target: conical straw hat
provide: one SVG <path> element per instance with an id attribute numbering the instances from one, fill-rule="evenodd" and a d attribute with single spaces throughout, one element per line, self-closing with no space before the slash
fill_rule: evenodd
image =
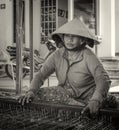
<path id="1" fill-rule="evenodd" d="M 96 37 L 85 25 L 80 19 L 76 18 L 71 21 L 65 24 L 52 33 L 52 38 L 56 43 L 61 42 L 62 37 L 63 39 L 63 34 L 70 34 L 79 36 L 87 38 L 93 43 L 91 44 L 99 44 L 99 42 Z"/>

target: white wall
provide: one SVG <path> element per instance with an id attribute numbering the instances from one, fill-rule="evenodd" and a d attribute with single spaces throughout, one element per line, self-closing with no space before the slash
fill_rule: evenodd
<path id="1" fill-rule="evenodd" d="M 41 32 L 42 32 L 41 28 L 42 30 L 41 25 L 41 13 L 40 4 L 40 0 L 34 0 L 33 5 L 33 39 L 34 49 L 35 49 L 39 50 L 41 57 L 45 57 L 47 55 L 48 51 L 47 47 L 45 46 L 47 45 L 41 44 Z"/>
<path id="2" fill-rule="evenodd" d="M 34 49 L 37 49 L 40 53 L 43 58 L 48 51 L 45 45 L 42 45 L 40 41 L 41 39 L 41 34 L 40 36 L 41 32 L 41 25 L 40 21 L 41 23 L 40 10 L 40 0 L 34 0 L 33 3 L 33 41 Z M 29 26 L 30 28 L 29 19 L 30 21 L 29 17 L 30 13 L 29 15 L 29 1 L 27 0 L 25 0 L 25 43 L 26 47 L 29 47 L 30 35 L 30 30 Z"/>
<path id="3" fill-rule="evenodd" d="M 0 4 L 5 4 L 5 9 L 0 9 L 0 48 L 1 48 L 5 49 L 8 44 L 12 44 L 13 42 L 13 5 L 12 0 L 0 0 Z"/>
<path id="4" fill-rule="evenodd" d="M 34 49 L 38 49 L 39 51 L 40 41 L 40 1 L 39 0 L 35 0 L 34 2 L 33 0 L 33 39 Z M 27 47 L 29 47 L 30 33 L 30 29 L 29 26 L 30 28 L 29 19 L 30 21 L 29 17 L 30 19 L 29 15 L 30 17 L 29 9 L 30 11 L 29 6 L 29 1 L 27 0 L 25 2 L 25 43 Z"/>
<path id="5" fill-rule="evenodd" d="M 0 4 L 6 4 L 6 8 L 4 9 L 0 9 L 0 48 L 4 48 L 5 49 L 7 45 L 12 45 L 13 43 L 13 0 L 0 0 Z M 43 56 L 45 52 L 45 49 L 47 52 L 47 47 L 46 49 L 45 45 L 41 45 L 40 42 L 40 30 L 41 32 L 40 27 L 40 0 L 34 0 L 33 3 L 33 39 L 34 49 L 36 49 L 40 51 Z M 30 34 L 29 25 L 29 0 L 25 0 L 25 43 L 26 47 L 29 47 Z"/>
<path id="6" fill-rule="evenodd" d="M 116 0 L 115 8 L 116 14 L 115 18 L 116 30 L 116 34 L 115 32 L 116 38 L 116 52 L 118 52 L 119 54 L 119 0 Z"/>
<path id="7" fill-rule="evenodd" d="M 98 44 L 98 56 L 101 57 L 114 57 L 115 55 L 115 1 L 113 0 L 100 0 L 100 30 L 102 38 L 102 42 L 99 46 Z"/>

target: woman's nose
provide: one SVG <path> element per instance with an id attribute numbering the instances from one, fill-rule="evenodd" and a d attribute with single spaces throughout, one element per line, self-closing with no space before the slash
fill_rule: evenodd
<path id="1" fill-rule="evenodd" d="M 73 37 L 71 35 L 69 38 L 70 43 L 71 42 L 73 41 Z"/>

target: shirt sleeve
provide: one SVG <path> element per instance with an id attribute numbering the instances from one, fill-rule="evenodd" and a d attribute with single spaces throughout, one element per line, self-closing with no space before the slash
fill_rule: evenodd
<path id="1" fill-rule="evenodd" d="M 94 78 L 96 85 L 96 87 L 91 99 L 89 100 L 98 100 L 101 104 L 102 102 L 107 96 L 108 91 L 110 87 L 111 81 L 108 75 L 103 66 L 95 54 L 94 55 L 92 51 L 92 54 L 87 55 L 86 61 L 87 63 L 88 68 L 90 72 Z"/>
<path id="2" fill-rule="evenodd" d="M 37 93 L 39 89 L 43 84 L 46 79 L 55 71 L 55 51 L 54 53 L 50 55 L 44 63 L 40 70 L 37 72 L 32 81 L 30 87 L 29 91 L 34 91 L 32 92 Z"/>

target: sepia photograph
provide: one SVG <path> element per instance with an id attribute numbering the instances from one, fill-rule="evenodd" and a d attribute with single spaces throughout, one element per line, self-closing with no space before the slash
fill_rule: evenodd
<path id="1" fill-rule="evenodd" d="M 119 0 L 0 0 L 0 130 L 119 130 L 119 35 Z"/>

